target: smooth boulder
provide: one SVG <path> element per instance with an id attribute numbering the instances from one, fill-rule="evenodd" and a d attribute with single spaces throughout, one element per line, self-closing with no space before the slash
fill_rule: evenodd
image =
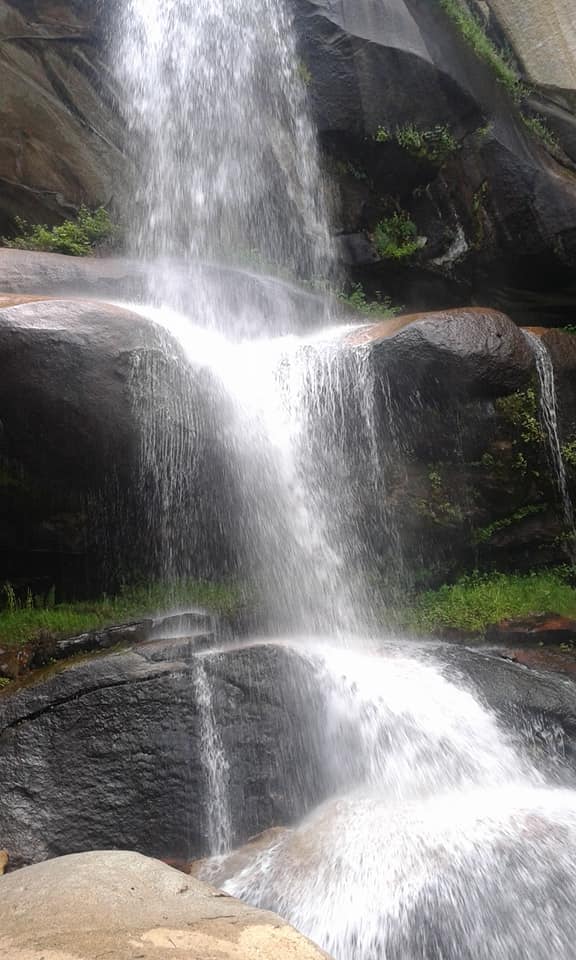
<path id="1" fill-rule="evenodd" d="M 404 392 L 422 391 L 423 399 L 440 394 L 455 398 L 459 393 L 474 398 L 495 398 L 513 392 L 527 383 L 534 365 L 532 352 L 521 332 L 506 315 L 489 308 L 469 308 L 458 309 L 404 316 L 368 326 L 348 337 L 349 343 L 371 345 L 378 368 L 389 380 L 393 387 L 397 381 Z"/>
<path id="2" fill-rule="evenodd" d="M 11 960 L 96 960 L 106 955 L 118 960 L 134 960 L 148 956 L 163 960 L 267 960 L 323 960 L 327 955 L 277 916 L 248 906 L 159 862 L 131 852 L 100 851 L 67 856 L 30 867 L 0 880 L 0 953 Z"/>

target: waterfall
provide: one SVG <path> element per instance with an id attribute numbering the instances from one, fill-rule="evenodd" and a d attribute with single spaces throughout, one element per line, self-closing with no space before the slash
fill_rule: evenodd
<path id="1" fill-rule="evenodd" d="M 370 618 L 371 601 L 363 573 L 370 562 L 362 535 L 362 483 L 376 490 L 381 480 L 377 446 L 375 386 L 369 347 L 340 348 L 344 327 L 335 328 L 330 301 L 315 298 L 315 331 L 302 335 L 302 311 L 314 298 L 298 299 L 288 284 L 261 282 L 238 271 L 224 271 L 222 260 L 241 262 L 246 252 L 310 281 L 335 275 L 326 198 L 290 18 L 282 0 L 124 0 L 117 24 L 113 57 L 134 158 L 134 194 L 126 209 L 136 255 L 162 262 L 150 268 L 150 304 L 136 306 L 177 339 L 189 361 L 192 379 L 201 368 L 212 377 L 219 445 L 237 491 L 235 515 L 225 518 L 243 573 L 256 581 L 271 623 L 279 628 L 350 634 Z M 177 535 L 191 526 L 183 514 L 182 477 L 196 473 L 185 459 L 191 444 L 167 441 L 165 425 L 150 421 L 143 462 L 149 485 L 159 491 L 151 498 L 165 529 Z M 196 414 L 188 425 L 201 436 L 203 425 Z"/>
<path id="2" fill-rule="evenodd" d="M 308 279 L 326 277 L 332 270 L 332 246 L 327 225 L 325 193 L 319 171 L 315 138 L 306 109 L 306 92 L 287 8 L 276 0 L 123 0 L 114 28 L 113 61 L 120 88 L 134 166 L 134 191 L 128 215 L 134 251 L 141 258 L 174 258 L 270 263 Z M 152 291 L 159 302 L 183 306 L 191 293 L 164 264 L 153 276 Z"/>
<path id="3" fill-rule="evenodd" d="M 225 856 L 234 832 L 227 763 L 208 671 L 200 656 L 194 689 L 210 813 L 208 842 L 217 856 L 206 868 L 210 879 L 254 903 L 274 909 L 343 960 L 572 960 L 576 935 L 573 906 L 576 895 L 576 793 L 553 788 L 500 727 L 492 713 L 456 677 L 448 680 L 434 659 L 405 642 L 402 651 L 383 643 L 370 583 L 373 558 L 366 531 L 391 526 L 382 477 L 389 452 L 382 449 L 382 418 L 395 416 L 388 389 L 378 381 L 369 347 L 352 346 L 330 300 L 300 291 L 278 276 L 277 266 L 308 282 L 335 277 L 328 210 L 290 18 L 283 0 L 121 0 L 112 53 L 134 163 L 134 191 L 127 209 L 135 255 L 149 261 L 148 303 L 133 306 L 169 333 L 193 386 L 176 406 L 178 419 L 191 404 L 190 430 L 197 432 L 198 444 L 168 442 L 169 417 L 150 429 L 143 460 L 151 482 L 160 488 L 149 502 L 171 521 L 162 525 L 169 537 L 189 530 L 187 479 L 198 478 L 207 444 L 221 449 L 222 477 L 214 471 L 204 489 L 227 482 L 234 488 L 233 508 L 219 516 L 220 526 L 235 545 L 238 572 L 256 585 L 272 629 L 304 662 L 311 680 L 303 691 L 318 716 L 318 731 L 303 724 L 303 735 L 323 745 L 314 775 L 329 797 L 303 820 L 248 853 L 243 866 Z M 534 344 L 542 386 L 542 408 L 567 519 L 573 522 L 559 440 L 552 367 L 540 343 Z M 198 383 L 204 384 L 210 422 L 197 407 Z M 298 770 L 304 797 L 315 795 L 302 780 L 312 773 Z"/>
<path id="4" fill-rule="evenodd" d="M 558 421 L 557 397 L 554 368 L 551 355 L 540 337 L 528 331 L 523 332 L 535 356 L 539 385 L 539 400 L 540 418 L 547 444 L 549 458 L 557 488 L 561 499 L 564 520 L 570 539 L 570 553 L 574 558 L 576 549 L 576 531 L 574 509 L 568 487 L 567 474 L 561 444 Z"/>

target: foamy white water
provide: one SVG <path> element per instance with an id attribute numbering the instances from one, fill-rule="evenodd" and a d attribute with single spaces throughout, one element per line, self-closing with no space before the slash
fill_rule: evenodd
<path id="1" fill-rule="evenodd" d="M 576 921 L 569 904 L 576 891 L 576 792 L 547 787 L 541 774 L 515 749 L 492 715 L 471 693 L 449 681 L 432 664 L 398 654 L 383 656 L 331 648 L 302 649 L 301 654 L 309 663 L 318 695 L 326 704 L 324 722 L 327 772 L 334 785 L 334 795 L 298 824 L 247 854 L 232 876 L 225 860 L 207 866 L 212 881 L 252 904 L 275 910 L 340 960 L 543 960 L 550 955 L 565 960 L 573 956 Z"/>

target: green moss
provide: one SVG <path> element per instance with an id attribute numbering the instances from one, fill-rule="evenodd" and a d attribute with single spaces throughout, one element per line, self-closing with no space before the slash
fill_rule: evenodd
<path id="1" fill-rule="evenodd" d="M 573 439 L 562 446 L 562 455 L 566 465 L 576 470 L 576 439 Z"/>
<path id="2" fill-rule="evenodd" d="M 304 86 L 308 87 L 312 81 L 312 75 L 310 70 L 307 64 L 303 60 L 299 60 L 297 66 L 297 71 L 300 78 L 304 85 Z"/>
<path id="3" fill-rule="evenodd" d="M 481 22 L 458 0 L 438 0 L 439 4 L 457 27 L 466 43 L 470 46 L 476 55 L 492 69 L 498 81 L 508 92 L 518 104 L 527 98 L 529 90 L 517 74 L 514 68 L 487 35 Z"/>
<path id="4" fill-rule="evenodd" d="M 373 241 L 377 251 L 381 258 L 386 259 L 402 260 L 411 257 L 420 249 L 416 224 L 410 218 L 406 212 L 402 211 L 382 220 L 376 224 L 373 233 Z"/>
<path id="5" fill-rule="evenodd" d="M 183 581 L 168 585 L 157 584 L 140 588 L 127 589 L 115 597 L 104 597 L 97 601 L 53 605 L 53 595 L 46 598 L 34 597 L 28 592 L 24 598 L 18 598 L 11 584 L 5 584 L 3 590 L 3 609 L 0 613 L 0 644 L 15 645 L 32 641 L 44 637 L 56 638 L 74 635 L 114 624 L 147 617 L 167 609 L 191 606 L 197 606 L 224 616 L 235 616 L 242 608 L 243 602 L 241 592 L 236 585 L 201 581 Z"/>
<path id="6" fill-rule="evenodd" d="M 378 128 L 373 140 L 379 143 L 383 143 L 395 141 L 399 146 L 416 159 L 425 160 L 440 166 L 453 154 L 458 151 L 460 145 L 448 127 L 444 125 L 437 125 L 431 128 L 421 129 L 409 123 L 398 127 L 393 132 L 382 126 Z"/>
<path id="7" fill-rule="evenodd" d="M 392 318 L 401 312 L 401 308 L 393 305 L 390 298 L 377 294 L 377 299 L 373 301 L 368 301 L 361 283 L 355 283 L 352 287 L 349 293 L 338 293 L 339 300 L 359 313 L 382 318 Z"/>
<path id="8" fill-rule="evenodd" d="M 432 631 L 443 628 L 451 628 L 480 632 L 488 626 L 505 618 L 518 617 L 549 612 L 571 617 L 576 616 L 576 592 L 567 581 L 567 570 L 559 570 L 525 575 L 496 573 L 488 575 L 474 574 L 462 578 L 454 584 L 445 585 L 434 591 L 428 591 L 418 596 L 411 607 L 404 610 L 401 618 L 406 625 L 424 631 Z"/>
<path id="9" fill-rule="evenodd" d="M 19 217 L 15 219 L 20 235 L 12 239 L 3 238 L 2 242 L 8 247 L 17 249 L 60 253 L 75 256 L 86 256 L 91 254 L 94 249 L 110 244 L 118 237 L 118 227 L 113 224 L 107 211 L 102 206 L 93 211 L 82 205 L 75 220 L 66 220 L 61 224 L 50 228 L 45 225 L 30 225 Z"/>

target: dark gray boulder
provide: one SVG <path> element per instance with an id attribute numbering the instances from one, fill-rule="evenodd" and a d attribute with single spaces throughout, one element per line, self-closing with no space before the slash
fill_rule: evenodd
<path id="1" fill-rule="evenodd" d="M 314 736 L 309 731 L 309 698 L 305 663 L 288 650 L 273 646 L 239 648 L 198 658 L 192 643 L 187 653 L 181 641 L 154 641 L 123 653 L 103 656 L 68 668 L 0 700 L 0 837 L 12 856 L 28 862 L 62 854 L 96 848 L 135 849 L 161 858 L 185 860 L 208 851 L 210 818 L 218 813 L 206 762 L 218 738 L 229 768 L 216 755 L 217 773 L 229 782 L 226 792 L 230 805 L 235 843 L 264 829 L 300 816 L 321 792 L 315 783 Z"/>
<path id="2" fill-rule="evenodd" d="M 450 402 L 456 402 L 461 394 L 478 399 L 492 399 L 506 395 L 526 385 L 534 368 L 533 354 L 520 330 L 507 316 L 494 310 L 477 308 L 463 308 L 434 313 L 411 315 L 371 325 L 350 336 L 349 341 L 370 344 L 378 370 L 394 390 L 404 396 L 419 392 L 425 402 L 431 397 L 441 395 Z"/>
<path id="3" fill-rule="evenodd" d="M 210 379 L 184 359 L 179 347 L 161 328 L 128 310 L 92 300 L 50 300 L 26 302 L 0 309 L 0 459 L 0 577 L 41 592 L 55 583 L 60 597 L 109 588 L 136 575 L 151 576 L 171 572 L 170 557 L 185 575 L 187 563 L 209 570 L 208 550 L 215 556 L 222 541 L 212 523 L 216 510 L 226 511 L 213 489 L 212 475 L 219 468 L 214 423 L 219 399 Z"/>

